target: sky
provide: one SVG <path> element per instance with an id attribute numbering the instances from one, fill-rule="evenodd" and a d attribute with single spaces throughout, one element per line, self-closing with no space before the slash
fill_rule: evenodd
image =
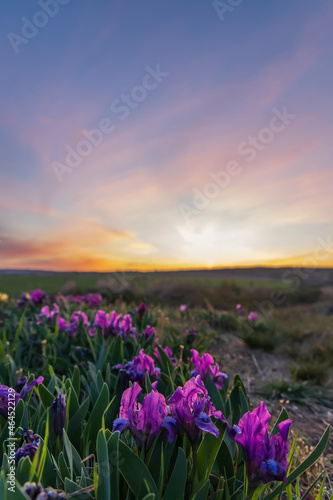
<path id="1" fill-rule="evenodd" d="M 176 0 L 131 2 L 127 0 L 5 0 L 0 7 L 1 106 L 0 119 L 0 269 L 34 269 L 69 271 L 159 270 L 267 265 L 333 267 L 333 166 L 332 162 L 333 4 L 330 0 L 228 0 L 222 1 Z"/>

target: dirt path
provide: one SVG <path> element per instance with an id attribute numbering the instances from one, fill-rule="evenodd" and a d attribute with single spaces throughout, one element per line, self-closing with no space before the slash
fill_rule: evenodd
<path id="1" fill-rule="evenodd" d="M 251 407 L 257 406 L 261 400 L 265 401 L 270 412 L 277 417 L 283 406 L 286 408 L 293 422 L 292 426 L 293 432 L 299 434 L 300 452 L 306 455 L 311 451 L 311 447 L 316 445 L 328 425 L 333 425 L 333 408 L 332 379 L 323 387 L 315 387 L 307 384 L 293 383 L 291 372 L 294 361 L 282 353 L 268 353 L 261 350 L 250 350 L 243 341 L 231 333 L 218 333 L 215 342 L 211 347 L 211 351 L 219 362 L 221 370 L 228 372 L 230 378 L 239 373 L 246 388 L 251 402 Z M 333 438 L 332 433 L 325 452 L 324 465 L 328 470 L 328 485 L 332 495 L 333 483 Z M 323 464 L 319 464 L 309 477 L 309 481 L 315 472 L 321 470 Z"/>

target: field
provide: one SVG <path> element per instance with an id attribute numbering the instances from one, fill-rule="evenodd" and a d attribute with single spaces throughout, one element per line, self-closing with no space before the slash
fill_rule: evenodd
<path id="1" fill-rule="evenodd" d="M 115 310 L 124 316 L 129 312 L 138 333 L 148 324 L 155 327 L 159 345 L 170 346 L 176 359 L 189 363 L 189 347 L 197 349 L 200 353 L 208 351 L 218 363 L 219 369 L 227 374 L 230 382 L 239 374 L 252 411 L 263 399 L 275 420 L 284 407 L 293 421 L 291 435 L 295 440 L 294 462 L 297 466 L 313 450 L 333 418 L 332 366 L 333 348 L 332 306 L 333 300 L 332 273 L 328 270 L 317 271 L 296 287 L 294 282 L 281 279 L 285 270 L 260 269 L 254 270 L 224 270 L 169 273 L 64 273 L 0 274 L 0 291 L 9 295 L 8 302 L 0 306 L 0 335 L 5 339 L 4 326 L 8 339 L 15 349 L 2 343 L 1 354 L 3 361 L 0 383 L 8 385 L 16 379 L 15 370 L 22 375 L 20 364 L 36 376 L 43 375 L 48 382 L 44 400 L 51 399 L 50 388 L 54 390 L 53 377 L 68 376 L 68 361 L 64 361 L 70 352 L 70 364 L 90 368 L 84 383 L 86 394 L 99 369 L 111 392 L 117 393 L 118 382 L 110 377 L 107 366 L 108 353 L 114 352 L 113 338 L 97 339 L 97 333 L 78 342 L 79 334 L 83 335 L 84 323 L 79 325 L 68 346 L 61 343 L 61 336 L 50 323 L 34 327 L 40 307 L 29 305 L 18 335 L 13 327 L 20 317 L 14 307 L 15 300 L 24 292 L 40 288 L 49 295 L 50 310 L 56 300 L 64 317 L 69 318 L 75 310 L 74 296 L 97 292 L 103 299 L 102 308 L 107 312 Z M 330 437 L 324 456 L 301 477 L 301 486 L 305 491 L 326 468 L 328 472 L 322 496 L 330 498 L 333 492 L 330 480 L 333 468 L 333 445 Z M 117 358 L 112 358 L 113 362 L 130 361 L 129 352 L 138 352 L 139 347 L 146 345 L 145 352 L 152 352 L 149 343 L 143 344 L 138 336 L 138 346 Z M 96 305 L 88 306 L 83 301 L 78 308 L 85 312 L 92 326 Z M 85 448 L 78 435 L 72 436 L 81 455 L 94 453 L 93 448 Z M 142 301 L 147 305 L 148 311 L 142 324 L 137 307 Z M 168 384 L 173 383 L 170 372 L 162 375 L 165 394 L 169 394 Z M 116 415 L 115 410 L 106 410 L 105 417 L 109 425 Z M 195 475 L 195 465 L 183 444 L 186 456 Z M 317 484 L 308 496 L 315 499 L 319 492 Z M 68 488 L 60 470 L 61 479 L 55 485 Z M 221 486 L 212 479 L 210 489 L 218 491 Z M 28 347 L 29 331 L 33 332 L 34 344 Z M 89 469 L 87 467 L 85 485 L 91 484 Z M 100 349 L 105 350 L 105 361 L 98 355 Z M 253 321 L 247 318 L 251 311 L 257 315 Z M 173 377 L 178 381 L 178 361 Z M 68 302 L 59 297 L 59 293 L 69 297 Z M 55 378 L 55 387 L 65 382 Z M 55 371 L 48 372 L 45 360 Z M 221 391 L 224 409 L 226 394 Z M 95 498 L 90 491 L 84 498 Z M 242 310 L 236 311 L 236 304 L 241 304 Z M 195 331 L 195 336 L 189 341 L 191 331 Z M 125 341 L 122 352 L 129 348 Z M 128 472 L 121 468 L 124 479 Z M 180 349 L 181 343 L 185 345 L 185 352 Z M 98 395 L 90 394 L 93 402 Z M 280 301 L 276 300 L 278 289 Z M 188 495 L 190 486 L 186 483 Z M 43 399 L 37 388 L 36 393 Z"/>

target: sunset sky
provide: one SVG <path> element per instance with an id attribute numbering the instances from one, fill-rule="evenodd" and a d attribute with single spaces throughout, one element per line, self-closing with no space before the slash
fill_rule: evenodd
<path id="1" fill-rule="evenodd" d="M 175 269 L 257 265 L 301 265 L 305 262 L 320 267 L 333 266 L 333 97 L 333 2 L 329 0 L 244 0 L 223 14 L 211 1 L 185 0 L 146 1 L 78 0 L 2 1 L 0 21 L 1 38 L 0 117 L 1 157 L 0 209 L 0 269 L 87 270 L 91 271 Z"/>

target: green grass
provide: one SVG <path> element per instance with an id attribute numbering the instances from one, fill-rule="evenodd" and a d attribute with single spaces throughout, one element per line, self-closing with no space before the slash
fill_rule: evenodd
<path id="1" fill-rule="evenodd" d="M 101 276 L 83 275 L 65 275 L 61 274 L 53 275 L 16 275 L 0 275 L 0 292 L 9 294 L 10 297 L 18 297 L 22 292 L 27 292 L 33 289 L 40 288 L 47 293 L 57 293 L 62 286 L 69 281 L 73 281 L 76 283 L 78 290 L 84 292 L 93 290 Z"/>
<path id="2" fill-rule="evenodd" d="M 0 292 L 7 293 L 12 297 L 17 297 L 22 293 L 34 289 L 39 288 L 48 293 L 58 293 L 61 287 L 68 282 L 75 282 L 77 287 L 77 291 L 83 293 L 94 291 L 99 280 L 112 277 L 121 282 L 127 281 L 129 287 L 134 287 L 140 291 L 144 291 L 146 288 L 155 284 L 161 286 L 170 284 L 178 281 L 184 284 L 200 287 L 235 287 L 243 289 L 252 288 L 262 288 L 270 290 L 276 288 L 288 288 L 288 285 L 278 280 L 262 279 L 240 279 L 230 280 L 215 278 L 203 277 L 201 278 L 174 274 L 162 273 L 155 273 L 151 274 L 147 273 L 100 273 L 94 274 L 84 273 L 60 274 L 41 275 L 35 274 L 0 274 Z"/>

